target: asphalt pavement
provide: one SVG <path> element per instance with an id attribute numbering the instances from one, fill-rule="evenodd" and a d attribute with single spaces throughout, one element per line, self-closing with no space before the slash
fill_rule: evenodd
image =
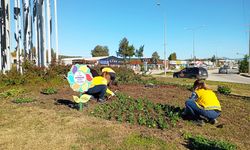
<path id="1" fill-rule="evenodd" d="M 238 74 L 220 74 L 218 73 L 218 69 L 213 69 L 215 70 L 208 70 L 208 76 L 207 80 L 215 81 L 228 82 L 241 83 L 250 84 L 250 79 L 249 77 L 245 77 Z"/>

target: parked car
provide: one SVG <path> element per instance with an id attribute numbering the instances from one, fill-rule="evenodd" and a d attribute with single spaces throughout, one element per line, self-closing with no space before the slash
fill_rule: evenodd
<path id="1" fill-rule="evenodd" d="M 190 68 L 185 68 L 178 72 L 175 72 L 173 75 L 174 78 L 187 78 L 202 79 L 206 79 L 208 77 L 208 73 L 206 69 L 202 67 L 188 67 Z"/>
<path id="2" fill-rule="evenodd" d="M 230 66 L 227 66 L 225 65 L 219 68 L 219 72 L 217 73 L 222 74 L 235 74 L 239 73 L 239 72 L 238 68 L 230 68 Z"/>

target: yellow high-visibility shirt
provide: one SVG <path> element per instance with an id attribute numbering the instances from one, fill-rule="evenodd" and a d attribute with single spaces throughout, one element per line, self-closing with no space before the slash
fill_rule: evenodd
<path id="1" fill-rule="evenodd" d="M 221 111 L 221 106 L 219 101 L 217 97 L 213 91 L 212 90 L 198 89 L 199 90 L 195 90 L 195 94 L 196 93 L 198 97 L 196 101 L 197 106 L 200 107 L 202 106 L 205 110 L 217 110 Z"/>
<path id="2" fill-rule="evenodd" d="M 102 72 L 115 73 L 115 71 L 113 69 L 106 67 L 102 69 Z"/>
<path id="3" fill-rule="evenodd" d="M 90 88 L 93 88 L 95 86 L 102 85 L 106 85 L 107 87 L 108 82 L 107 81 L 104 77 L 100 76 L 97 76 L 93 78 L 91 83 Z M 110 94 L 111 95 L 115 94 L 110 90 L 107 88 L 106 93 Z"/>

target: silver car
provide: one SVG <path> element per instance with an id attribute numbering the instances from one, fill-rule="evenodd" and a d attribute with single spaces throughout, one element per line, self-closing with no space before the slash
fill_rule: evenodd
<path id="1" fill-rule="evenodd" d="M 219 70 L 219 74 L 238 74 L 239 72 L 240 71 L 236 68 L 230 68 L 230 66 L 222 66 L 224 67 L 220 67 Z"/>

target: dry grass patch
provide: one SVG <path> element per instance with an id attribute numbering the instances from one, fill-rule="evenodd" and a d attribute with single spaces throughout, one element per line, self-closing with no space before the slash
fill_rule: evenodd
<path id="1" fill-rule="evenodd" d="M 132 133 L 137 133 L 134 130 L 126 127 L 121 124 L 116 123 L 88 116 L 75 110 L 68 112 L 62 111 L 62 112 L 49 109 L 44 109 L 36 106 L 26 105 L 14 105 L 10 103 L 7 104 L 5 103 L 3 108 L 1 103 L 0 106 L 0 119 L 1 117 L 0 124 L 1 129 L 0 132 L 0 149 L 72 149 L 128 149 L 126 141 L 128 136 Z"/>

